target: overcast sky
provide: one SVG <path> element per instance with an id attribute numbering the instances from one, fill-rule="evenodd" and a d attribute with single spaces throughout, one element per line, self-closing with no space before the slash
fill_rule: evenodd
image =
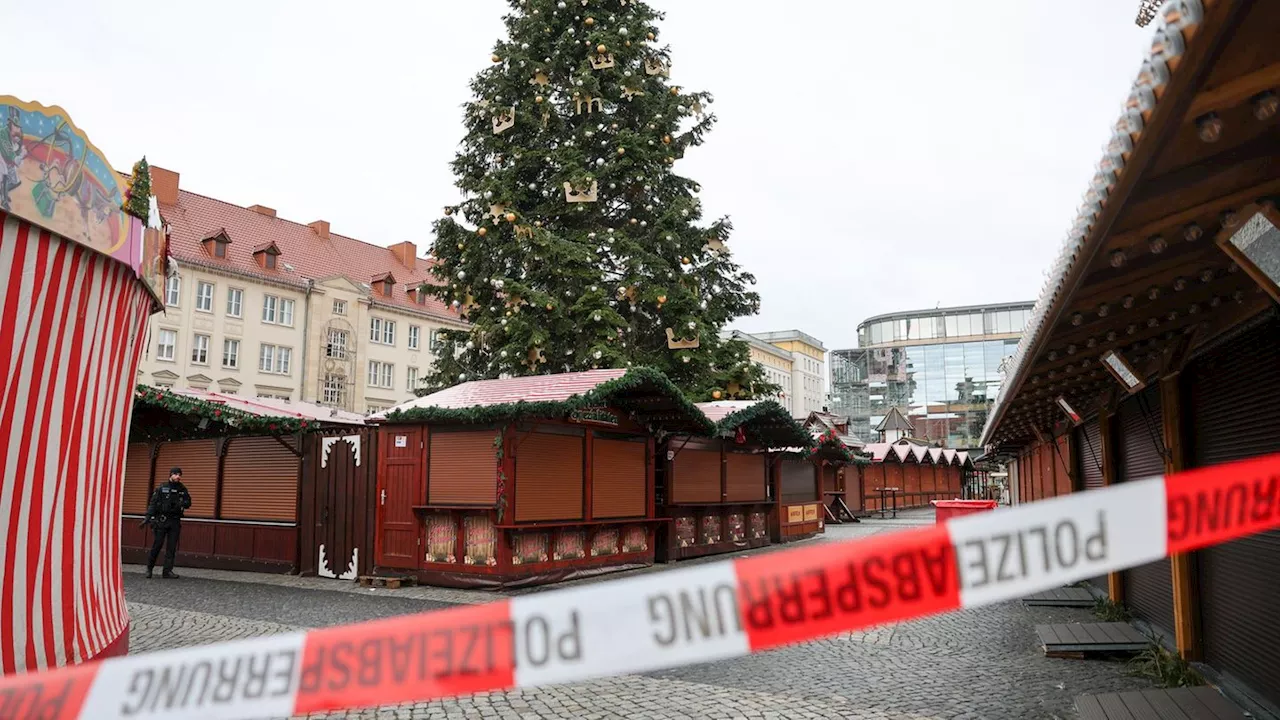
<path id="1" fill-rule="evenodd" d="M 1139 0 L 787 0 L 650 0 L 667 14 L 662 37 L 673 48 L 672 82 L 714 93 L 719 125 L 675 170 L 700 182 L 708 215 L 729 214 L 736 228 L 730 244 L 737 260 L 757 276 L 763 312 L 736 324 L 747 332 L 800 328 L 834 348 L 855 346 L 857 323 L 878 313 L 961 304 L 1033 300 L 1076 211 L 1153 32 L 1133 24 Z M 508 4 L 502 0 L 347 1 L 221 0 L 214 2 L 50 0 L 0 0 L 4 54 L 0 93 L 64 107 L 118 169 L 126 169 L 143 153 L 154 164 L 181 172 L 182 188 L 243 205 L 264 204 L 292 221 L 330 220 L 335 231 L 384 246 L 409 239 L 425 254 L 431 222 L 457 195 L 448 166 L 462 137 L 461 112 L 470 76 L 487 65 Z"/>

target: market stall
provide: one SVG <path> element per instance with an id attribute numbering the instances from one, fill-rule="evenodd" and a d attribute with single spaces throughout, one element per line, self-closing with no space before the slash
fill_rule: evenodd
<path id="1" fill-rule="evenodd" d="M 870 457 L 871 464 L 863 468 L 863 509 L 869 512 L 878 512 L 883 509 L 902 509 L 928 507 L 932 500 L 961 498 L 965 473 L 973 469 L 973 463 L 967 452 L 926 446 L 907 439 L 902 439 L 892 443 L 875 443 L 866 445 L 864 450 Z"/>
<path id="2" fill-rule="evenodd" d="M 469 382 L 402 404 L 373 418 L 379 422 L 376 571 L 386 574 L 411 575 L 426 583 L 466 587 L 540 584 L 654 563 L 655 530 L 664 522 L 654 511 L 655 432 L 712 435 L 715 427 L 661 373 L 647 369 L 618 369 Z"/>
<path id="3" fill-rule="evenodd" d="M 772 489 L 774 457 L 768 450 L 771 446 L 808 442 L 808 434 L 779 403 L 768 401 L 722 401 L 697 404 L 697 408 L 716 425 L 711 435 L 672 435 L 660 447 L 657 499 L 658 515 L 671 521 L 659 528 L 658 559 L 670 561 L 770 544 L 777 516 Z"/>
<path id="4" fill-rule="evenodd" d="M 128 624 L 114 518 L 119 517 L 132 384 L 142 352 L 147 318 L 158 306 L 156 291 L 163 279 L 165 234 L 153 213 L 145 163 L 125 180 L 63 110 L 0 95 L 0 294 L 0 349 L 0 409 L 6 429 L 0 449 L 0 555 L 4 577 L 0 617 L 0 674 L 10 674 L 122 654 L 128 649 Z"/>

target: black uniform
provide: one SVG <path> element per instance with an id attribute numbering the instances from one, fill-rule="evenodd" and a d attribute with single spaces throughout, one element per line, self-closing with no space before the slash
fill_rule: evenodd
<path id="1" fill-rule="evenodd" d="M 184 485 L 179 481 L 170 480 L 156 488 L 151 497 L 146 513 L 146 523 L 151 525 L 155 536 L 148 558 L 147 567 L 148 577 L 154 567 L 162 546 L 166 544 L 163 574 L 167 577 L 173 575 L 173 569 L 180 533 L 182 513 L 191 506 L 191 497 Z"/>

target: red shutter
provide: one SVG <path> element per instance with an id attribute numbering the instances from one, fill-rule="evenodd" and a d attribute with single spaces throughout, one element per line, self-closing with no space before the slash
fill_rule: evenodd
<path id="1" fill-rule="evenodd" d="M 719 450 L 696 450 L 685 448 L 678 451 L 674 462 L 672 503 L 713 503 L 721 501 L 720 485 L 721 463 Z"/>
<path id="2" fill-rule="evenodd" d="M 428 505 L 469 504 L 492 506 L 496 503 L 497 450 L 494 443 L 500 432 L 496 430 L 459 432 L 431 432 L 428 483 Z"/>
<path id="3" fill-rule="evenodd" d="M 167 479 L 172 467 L 180 467 L 183 472 L 182 481 L 191 496 L 192 505 L 185 513 L 185 517 L 213 518 L 216 504 L 217 475 L 218 459 L 215 452 L 215 440 L 190 440 L 192 441 L 166 442 L 161 445 L 157 461 L 157 482 Z"/>
<path id="4" fill-rule="evenodd" d="M 750 454 L 729 451 L 726 455 L 726 500 L 735 502 L 752 501 L 765 501 L 767 497 L 767 481 L 765 456 L 761 454 Z"/>
<path id="5" fill-rule="evenodd" d="M 123 512 L 129 514 L 144 514 L 150 499 L 151 470 L 150 443 L 136 443 L 128 446 L 124 479 L 123 502 Z M 161 472 L 167 472 L 167 467 Z"/>
<path id="6" fill-rule="evenodd" d="M 593 518 L 638 517 L 646 515 L 646 443 L 595 437 L 593 441 L 592 453 L 592 514 Z"/>
<path id="7" fill-rule="evenodd" d="M 294 521 L 296 516 L 299 458 L 271 437 L 239 437 L 230 439 L 223 467 L 223 486 L 220 518 L 243 520 Z"/>
<path id="8" fill-rule="evenodd" d="M 515 518 L 517 522 L 547 520 L 575 520 L 583 518 L 583 455 L 584 437 L 580 435 L 563 435 L 535 432 L 524 437 L 519 443 L 515 457 Z"/>

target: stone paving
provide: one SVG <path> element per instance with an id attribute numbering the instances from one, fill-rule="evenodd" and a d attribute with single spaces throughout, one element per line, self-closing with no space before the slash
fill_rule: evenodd
<path id="1" fill-rule="evenodd" d="M 318 716 L 328 718 L 357 718 L 546 720 L 568 718 L 650 720 L 692 718 L 772 720 L 843 718 L 858 720 L 991 720 L 1075 718 L 1072 699 L 1079 694 L 1146 688 L 1148 682 L 1128 675 L 1120 662 L 1045 659 L 1032 634 L 1034 623 L 1091 621 L 1089 610 L 1023 607 L 1015 602 L 838 636 L 734 660 L 559 686 L 477 695 L 465 698 Z M 263 635 L 442 607 L 446 604 L 483 602 L 502 596 L 495 592 L 425 588 L 372 591 L 334 580 L 181 569 L 179 581 L 144 580 L 135 568 L 126 568 L 126 591 L 133 620 L 132 653 Z M 931 522 L 932 512 L 906 511 L 896 520 L 869 520 L 859 524 L 832 526 L 819 542 L 873 535 Z M 669 569 L 667 565 L 603 578 Z"/>

